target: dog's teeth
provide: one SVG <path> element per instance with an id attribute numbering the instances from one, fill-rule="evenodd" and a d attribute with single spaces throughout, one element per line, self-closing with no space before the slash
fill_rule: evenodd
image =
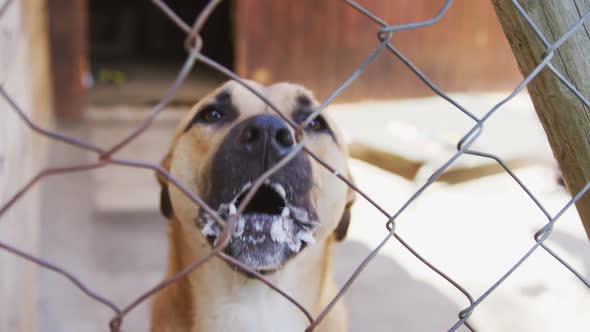
<path id="1" fill-rule="evenodd" d="M 240 216 L 240 217 L 235 228 L 234 233 L 232 236 L 237 237 L 243 236 L 244 232 L 245 221 L 243 216 Z"/>
<path id="2" fill-rule="evenodd" d="M 289 239 L 288 235 L 287 235 L 283 226 L 282 220 L 279 218 L 275 218 L 272 222 L 270 234 L 273 241 L 279 243 L 284 243 L 288 241 Z"/>
<path id="3" fill-rule="evenodd" d="M 206 224 L 201 231 L 203 235 L 208 236 L 212 236 L 217 237 L 219 232 L 219 230 L 217 226 L 213 220 L 209 219 L 208 219 Z"/>
<path id="4" fill-rule="evenodd" d="M 229 215 L 235 215 L 237 211 L 237 209 L 234 203 L 230 203 L 229 208 Z"/>
<path id="5" fill-rule="evenodd" d="M 217 211 L 219 213 L 217 214 L 222 214 L 227 211 L 228 211 L 229 207 L 229 204 L 223 203 L 221 203 Z"/>
<path id="6" fill-rule="evenodd" d="M 242 193 L 249 189 L 252 185 L 252 183 L 251 182 L 247 182 L 242 188 L 241 191 Z"/>
<path id="7" fill-rule="evenodd" d="M 290 213 L 290 211 L 288 207 L 284 207 L 281 213 L 281 216 L 284 217 L 288 217 Z"/>
<path id="8" fill-rule="evenodd" d="M 273 183 L 273 188 L 284 200 L 286 197 L 286 193 L 285 189 L 281 184 L 277 183 L 276 183 L 274 185 Z"/>
<path id="9" fill-rule="evenodd" d="M 306 243 L 311 244 L 315 243 L 315 240 L 313 236 L 312 232 L 308 231 L 300 231 L 297 235 L 297 239 Z"/>

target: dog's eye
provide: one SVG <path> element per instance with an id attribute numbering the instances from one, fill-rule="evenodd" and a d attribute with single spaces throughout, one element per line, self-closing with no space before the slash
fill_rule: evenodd
<path id="1" fill-rule="evenodd" d="M 327 129 L 327 124 L 324 118 L 320 116 L 317 116 L 310 122 L 307 128 L 314 131 L 321 131 Z"/>
<path id="2" fill-rule="evenodd" d="M 238 113 L 231 104 L 210 103 L 212 104 L 205 105 L 196 113 L 188 124 L 184 131 L 187 132 L 195 125 L 221 126 L 227 123 L 232 121 L 238 117 Z"/>
<path id="3" fill-rule="evenodd" d="M 213 106 L 209 106 L 204 109 L 200 111 L 197 117 L 199 121 L 199 122 L 208 123 L 214 123 L 219 121 L 223 118 L 223 114 L 220 110 Z"/>

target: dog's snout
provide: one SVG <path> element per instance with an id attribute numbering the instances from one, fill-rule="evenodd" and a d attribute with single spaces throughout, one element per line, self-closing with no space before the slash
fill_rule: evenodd
<path id="1" fill-rule="evenodd" d="M 257 115 L 247 120 L 243 125 L 239 141 L 240 147 L 249 152 L 255 154 L 261 153 L 267 150 L 272 150 L 280 155 L 288 151 L 294 144 L 294 139 L 290 129 L 284 121 L 277 116 L 271 115 Z"/>

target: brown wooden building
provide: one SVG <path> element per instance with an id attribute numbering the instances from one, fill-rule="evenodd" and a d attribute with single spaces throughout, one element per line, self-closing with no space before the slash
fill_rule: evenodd
<path id="1" fill-rule="evenodd" d="M 203 32 L 204 52 L 244 77 L 267 83 L 285 80 L 302 83 L 311 88 L 320 98 L 324 98 L 350 76 L 378 45 L 377 33 L 379 26 L 343 1 L 326 0 L 275 1 L 269 0 L 224 1 L 207 23 Z M 157 76 L 163 80 L 171 79 L 185 56 L 182 32 L 152 5 L 145 1 L 85 0 L 57 0 L 52 3 L 54 69 L 64 77 L 78 77 L 70 82 L 62 79 L 57 92 L 58 109 L 76 114 L 84 103 L 83 88 L 89 77 L 93 78 L 95 88 L 109 84 L 117 86 L 99 98 L 117 101 L 126 85 L 138 84 L 148 70 L 167 68 L 169 74 Z M 432 26 L 395 33 L 392 42 L 438 86 L 449 92 L 508 89 L 515 86 L 520 78 L 514 59 L 489 1 L 456 0 L 441 20 Z M 433 93 L 400 61 L 385 49 L 361 76 L 339 97 L 338 101 L 426 96 Z M 391 24 L 405 24 L 434 17 L 445 0 L 404 0 L 394 1 L 366 0 L 358 2 Z M 187 22 L 191 22 L 207 1 L 169 0 L 168 4 Z M 110 82 L 103 68 L 111 68 L 107 72 L 122 73 L 122 82 Z M 143 86 L 144 94 L 157 94 L 144 100 L 155 101 L 158 94 Z M 68 22 L 70 29 L 54 29 L 64 22 Z M 197 70 L 193 79 L 198 81 L 203 72 Z M 76 19 L 63 20 L 65 16 Z"/>
<path id="2" fill-rule="evenodd" d="M 267 1 L 247 0 L 236 2 L 236 70 L 243 76 L 267 81 L 290 80 L 305 83 L 314 89 L 323 98 L 347 79 L 379 44 L 377 33 L 379 26 L 342 1 Z M 392 42 L 436 84 L 446 91 L 473 91 L 503 89 L 514 86 L 519 77 L 515 62 L 490 1 L 457 0 L 439 22 L 432 26 L 400 32 L 393 36 Z M 342 94 L 342 100 L 412 97 L 433 94 L 402 62 L 386 50 L 380 54 L 362 75 Z M 419 1 L 411 0 L 391 1 L 369 0 L 360 3 L 390 24 L 404 24 L 428 19 L 434 16 L 445 1 Z"/>

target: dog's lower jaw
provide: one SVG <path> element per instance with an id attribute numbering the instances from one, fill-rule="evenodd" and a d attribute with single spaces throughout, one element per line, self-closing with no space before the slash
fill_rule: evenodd
<path id="1" fill-rule="evenodd" d="M 237 287 L 225 298 L 219 298 L 207 303 L 212 312 L 204 312 L 196 317 L 202 331 L 231 331 L 260 332 L 283 331 L 287 332 L 304 331 L 308 324 L 306 318 L 300 311 L 278 294 L 259 282 L 252 280 Z"/>
<path id="2" fill-rule="evenodd" d="M 237 272 L 220 259 L 214 258 L 159 294 L 155 299 L 152 326 L 152 332 L 171 331 L 189 331 L 193 332 L 210 331 L 304 331 L 310 322 L 300 310 L 281 295 L 258 280 L 249 278 Z M 324 306 L 334 297 L 336 290 L 333 284 L 330 263 L 331 248 L 333 240 L 329 238 L 308 247 L 280 270 L 267 276 L 276 285 L 294 296 L 315 317 Z M 170 219 L 171 233 L 170 257 L 176 257 L 170 261 L 167 278 L 173 275 L 206 254 L 209 249 L 205 246 L 194 246 L 183 231 L 179 222 Z M 343 326 L 336 326 L 343 323 L 342 309 L 338 306 L 315 331 L 344 331 Z"/>

